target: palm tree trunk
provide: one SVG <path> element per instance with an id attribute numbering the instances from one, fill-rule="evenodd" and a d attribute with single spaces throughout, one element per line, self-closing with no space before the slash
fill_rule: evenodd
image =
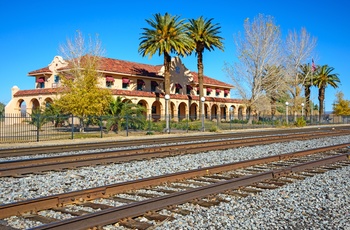
<path id="1" fill-rule="evenodd" d="M 319 97 L 318 95 L 319 103 L 319 122 L 321 122 L 322 116 L 324 112 L 324 106 L 323 106 L 325 91 L 325 87 L 323 86 L 322 85 L 319 89 Z"/>
<path id="2" fill-rule="evenodd" d="M 202 103 L 201 98 L 204 96 L 203 91 L 203 61 L 202 52 L 197 52 L 197 63 L 198 73 L 199 91 L 199 114 L 201 117 L 203 113 L 202 108 L 203 110 L 203 101 Z"/>
<path id="3" fill-rule="evenodd" d="M 304 90 L 305 98 L 305 116 L 308 117 L 310 109 L 310 95 L 311 91 L 310 90 L 310 86 L 305 86 Z"/>
<path id="4" fill-rule="evenodd" d="M 170 70 L 171 56 L 167 53 L 165 51 L 164 56 L 164 65 L 165 69 L 164 74 L 164 90 L 165 94 L 171 95 L 170 94 Z"/>
<path id="5" fill-rule="evenodd" d="M 171 56 L 166 52 L 164 52 L 164 69 L 165 67 L 164 74 L 164 89 L 165 95 L 169 95 L 170 97 L 170 76 L 171 78 L 170 72 Z M 170 100 L 165 100 L 165 108 L 171 109 L 170 108 Z M 166 115 L 167 111 L 165 111 L 165 120 L 167 121 L 168 117 L 169 119 L 169 114 L 167 114 Z M 170 123 L 166 122 L 168 126 L 168 124 Z M 169 132 L 169 130 L 167 130 L 165 131 Z"/>

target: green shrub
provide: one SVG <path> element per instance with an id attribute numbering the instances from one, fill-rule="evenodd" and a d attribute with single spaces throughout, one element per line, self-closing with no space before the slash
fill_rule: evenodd
<path id="1" fill-rule="evenodd" d="M 161 132 L 165 127 L 166 126 L 165 121 L 155 121 L 157 122 L 151 121 L 146 121 L 145 123 L 144 130 L 152 131 Z"/>
<path id="2" fill-rule="evenodd" d="M 199 130 L 200 128 L 200 124 L 196 123 L 190 123 L 188 127 L 188 130 Z"/>
<path id="3" fill-rule="evenodd" d="M 213 125 L 213 126 L 210 127 L 209 131 L 212 132 L 217 132 L 218 131 L 218 127 Z"/>
<path id="4" fill-rule="evenodd" d="M 281 126 L 281 120 L 274 120 L 272 123 L 272 125 L 279 126 Z"/>
<path id="5" fill-rule="evenodd" d="M 306 122 L 303 117 L 299 117 L 299 119 L 298 117 L 295 123 L 295 126 L 300 127 L 302 127 L 306 126 Z"/>
<path id="6" fill-rule="evenodd" d="M 248 120 L 244 120 L 234 119 L 230 122 L 235 123 L 241 124 L 245 124 L 249 121 Z"/>

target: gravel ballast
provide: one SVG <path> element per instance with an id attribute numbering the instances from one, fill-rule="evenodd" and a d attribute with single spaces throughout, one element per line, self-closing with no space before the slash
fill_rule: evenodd
<path id="1" fill-rule="evenodd" d="M 188 216 L 178 216 L 173 222 L 165 222 L 155 229 L 244 229 L 339 229 L 350 229 L 350 167 L 346 167 L 341 169 L 335 170 L 284 186 L 277 189 L 264 191 L 254 196 L 253 195 L 243 198 L 232 199 L 229 203 L 220 203 L 220 205 L 209 208 L 193 207 L 186 207 L 193 210 L 195 214 Z"/>
<path id="2" fill-rule="evenodd" d="M 237 199 L 226 197 L 232 201 L 211 208 L 193 207 L 194 214 L 187 216 L 179 217 L 174 221 L 161 224 L 157 229 L 350 229 L 350 184 L 349 180 L 350 166 L 340 169 L 331 171 L 273 190 L 265 191 L 255 196 Z M 350 142 L 350 136 L 336 137 L 302 141 L 297 141 L 250 147 L 246 147 L 221 151 L 212 151 L 203 153 L 124 163 L 82 168 L 75 170 L 68 170 L 64 172 L 49 172 L 44 175 L 31 175 L 21 178 L 0 178 L 0 203 L 4 204 L 49 195 L 132 180 L 192 169 L 239 161 L 325 146 Z M 116 228 L 111 226 L 105 229 Z"/>

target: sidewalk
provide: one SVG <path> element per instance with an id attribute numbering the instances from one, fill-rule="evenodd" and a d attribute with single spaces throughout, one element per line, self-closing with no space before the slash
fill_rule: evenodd
<path id="1" fill-rule="evenodd" d="M 258 132 L 263 130 L 266 131 L 276 130 L 296 129 L 294 130 L 300 129 L 311 128 L 334 127 L 335 130 L 337 126 L 350 126 L 350 124 L 341 124 L 337 125 L 331 124 L 330 125 L 312 126 L 285 128 L 287 127 L 281 128 L 264 128 L 248 129 L 226 130 L 221 130 L 218 132 L 206 132 L 172 133 L 168 134 L 164 133 L 160 134 L 148 135 L 137 133 L 130 133 L 129 136 L 120 136 L 97 138 L 83 138 L 54 140 L 35 142 L 13 143 L 4 143 L 0 144 L 0 149 L 13 148 L 42 146 L 59 145 L 79 144 L 86 143 L 102 142 L 121 141 L 129 140 L 146 139 L 151 139 L 168 138 L 182 136 L 199 136 L 199 140 L 201 135 L 209 135 L 225 133 L 233 133 L 254 132 Z"/>

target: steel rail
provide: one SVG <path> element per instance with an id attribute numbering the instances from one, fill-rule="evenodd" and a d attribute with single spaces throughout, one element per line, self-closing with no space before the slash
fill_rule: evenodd
<path id="1" fill-rule="evenodd" d="M 130 218 L 139 216 L 150 211 L 157 211 L 168 207 L 185 203 L 195 199 L 197 199 L 229 190 L 236 189 L 243 186 L 247 186 L 251 184 L 275 178 L 292 173 L 299 172 L 309 169 L 349 159 L 349 154 L 340 154 L 342 155 L 333 156 L 323 159 L 309 162 L 298 165 L 292 166 L 277 170 L 272 170 L 270 171 L 232 179 L 226 181 L 214 183 L 206 186 L 186 190 L 167 195 L 125 205 L 108 209 L 85 215 L 33 228 L 37 230 L 42 230 L 46 229 L 57 230 L 76 229 L 74 230 L 86 229 L 94 227 L 101 227 L 108 224 L 112 224 L 126 218 Z"/>
<path id="2" fill-rule="evenodd" d="M 345 143 L 347 144 L 336 145 L 313 149 L 260 158 L 238 162 L 192 170 L 158 176 L 142 179 L 93 188 L 61 194 L 53 195 L 45 197 L 1 205 L 0 206 L 0 219 L 16 215 L 34 212 L 56 207 L 62 207 L 69 204 L 79 203 L 99 198 L 107 198 L 113 195 L 150 186 L 158 185 L 167 182 L 172 182 L 221 172 L 234 170 L 259 164 L 263 164 L 298 157 L 304 156 L 321 152 L 329 151 L 348 147 L 350 143 Z"/>
<path id="3" fill-rule="evenodd" d="M 349 132 L 350 128 L 349 126 L 336 126 L 336 128 L 332 127 L 324 127 L 316 128 L 318 127 L 300 129 L 272 130 L 255 131 L 241 132 L 234 132 L 218 134 L 199 134 L 195 136 L 187 135 L 184 137 L 165 137 L 134 139 L 126 140 L 106 141 L 102 139 L 97 142 L 79 143 L 73 144 L 69 143 L 53 145 L 49 145 L 44 142 L 42 146 L 23 147 L 9 148 L 0 148 L 0 157 L 10 157 L 26 155 L 31 155 L 47 153 L 52 153 L 83 150 L 100 149 L 123 147 L 129 146 L 131 141 L 134 146 L 157 144 L 161 143 L 162 144 L 178 142 L 185 142 L 203 140 L 209 140 L 223 138 L 241 138 L 262 135 L 274 135 L 279 134 L 281 135 L 302 132 L 319 132 L 323 131 L 327 132 L 333 132 L 336 130 L 340 131 Z"/>
<path id="4" fill-rule="evenodd" d="M 309 133 L 307 134 L 297 134 L 262 137 L 241 139 L 225 140 L 219 140 L 208 142 L 192 143 L 178 144 L 159 147 L 147 147 L 128 150 L 121 150 L 93 153 L 69 155 L 53 157 L 31 159 L 16 161 L 10 161 L 0 162 L 0 177 L 19 175 L 41 172 L 52 170 L 58 170 L 69 169 L 86 166 L 101 164 L 125 162 L 135 160 L 149 159 L 159 157 L 173 156 L 181 154 L 188 154 L 214 150 L 220 150 L 244 146 L 250 146 L 273 143 L 278 142 L 282 142 L 317 137 L 328 136 L 330 133 Z M 343 135 L 343 132 L 336 132 L 331 135 Z"/>
<path id="5" fill-rule="evenodd" d="M 130 150 L 122 150 L 102 151 L 91 152 L 93 153 L 77 154 L 67 155 L 50 157 L 29 159 L 8 161 L 0 162 L 0 168 L 10 168 L 22 166 L 26 166 L 38 164 L 43 164 L 53 162 L 59 162 L 75 160 L 81 159 L 85 159 L 107 157 L 118 155 L 127 155 L 137 153 L 162 151 L 175 148 L 178 149 L 184 147 L 196 145 L 196 146 L 209 145 L 204 142 L 198 143 L 192 143 L 172 144 L 167 146 L 159 147 L 155 146 L 147 147 L 137 147 Z M 312 136 L 327 135 L 328 133 L 321 132 L 316 134 L 294 134 L 282 136 L 278 135 L 274 136 L 262 137 L 253 137 L 241 139 L 225 140 L 214 140 L 209 143 L 227 142 L 232 143 L 238 143 L 255 141 L 260 140 L 264 141 L 265 140 L 281 138 L 281 139 L 297 137 L 303 137 Z M 331 135 L 338 134 L 338 132 L 336 132 Z"/>

